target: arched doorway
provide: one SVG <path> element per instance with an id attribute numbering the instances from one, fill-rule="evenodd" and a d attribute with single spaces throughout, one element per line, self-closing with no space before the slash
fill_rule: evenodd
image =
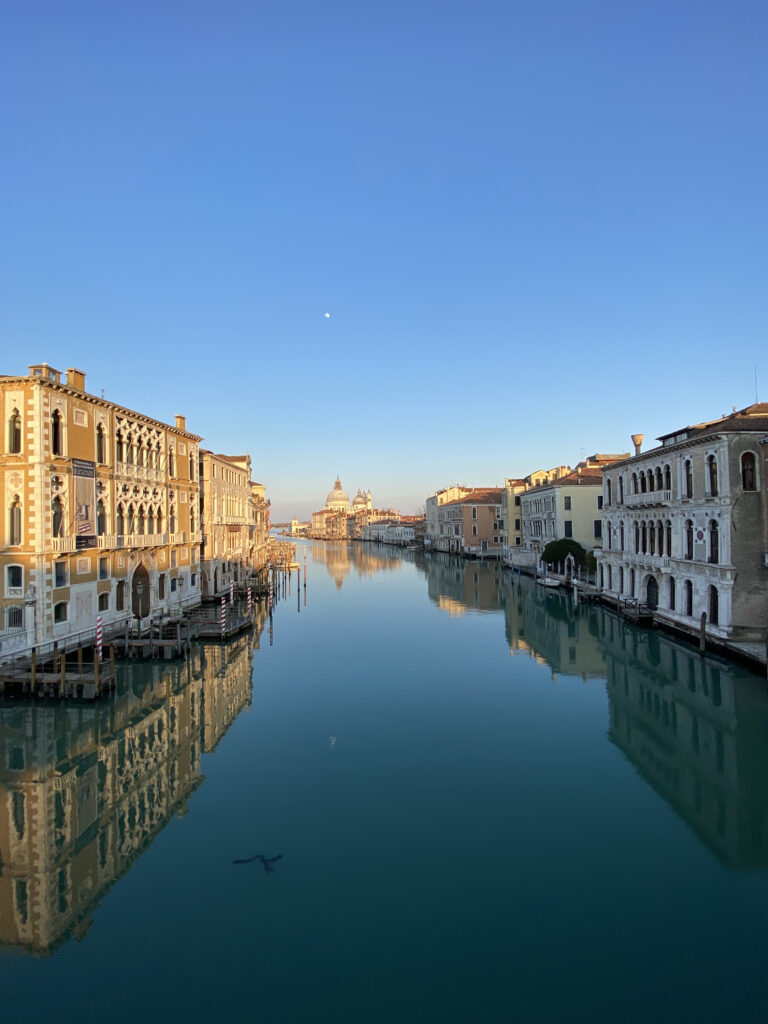
<path id="1" fill-rule="evenodd" d="M 659 588 L 657 580 L 654 576 L 649 576 L 646 587 L 646 602 L 649 608 L 654 609 L 658 608 L 659 598 Z"/>
<path id="2" fill-rule="evenodd" d="M 135 570 L 132 581 L 132 612 L 135 617 L 142 618 L 148 616 L 150 607 L 150 597 L 149 574 L 145 566 L 141 563 Z"/>

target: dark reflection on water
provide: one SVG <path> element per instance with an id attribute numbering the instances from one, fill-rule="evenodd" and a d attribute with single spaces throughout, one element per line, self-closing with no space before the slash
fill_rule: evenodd
<path id="1" fill-rule="evenodd" d="M 654 790 L 663 797 L 723 864 L 740 869 L 768 868 L 768 696 L 756 676 L 722 659 L 701 655 L 696 649 L 655 630 L 637 628 L 603 607 L 575 603 L 570 592 L 548 590 L 493 563 L 465 562 L 440 553 L 425 558 L 430 600 L 451 614 L 503 609 L 507 642 L 512 653 L 527 654 L 550 667 L 553 675 L 605 678 L 610 712 L 610 738 Z"/>
<path id="2" fill-rule="evenodd" d="M 51 954 L 73 933 L 82 940 L 91 924 L 91 915 L 105 894 L 145 850 L 173 816 L 186 814 L 186 800 L 201 782 L 201 753 L 212 751 L 239 712 L 250 702 L 253 639 L 250 635 L 225 645 L 196 645 L 187 661 L 164 665 L 136 663 L 120 666 L 117 693 L 108 702 L 75 706 L 26 703 L 0 706 L 0 944 L 43 955 Z"/>

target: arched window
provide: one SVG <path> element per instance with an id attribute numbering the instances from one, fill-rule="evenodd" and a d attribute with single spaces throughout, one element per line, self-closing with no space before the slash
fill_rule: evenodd
<path id="1" fill-rule="evenodd" d="M 14 409 L 12 412 L 8 422 L 8 452 L 11 454 L 17 454 L 21 453 L 21 418 L 18 409 Z"/>
<path id="2" fill-rule="evenodd" d="M 22 526 L 21 505 L 19 496 L 15 494 L 9 508 L 9 545 L 21 545 L 22 541 Z"/>
<path id="3" fill-rule="evenodd" d="M 106 449 L 105 436 L 103 426 L 99 424 L 96 430 L 96 461 L 103 465 L 106 461 Z"/>
<path id="4" fill-rule="evenodd" d="M 161 509 L 158 509 L 157 514 L 157 520 L 156 529 L 158 534 L 162 534 L 163 530 L 163 514 Z"/>
<path id="5" fill-rule="evenodd" d="M 656 543 L 656 535 L 655 524 L 652 520 L 648 525 L 648 553 L 651 555 L 655 555 Z"/>
<path id="6" fill-rule="evenodd" d="M 715 625 L 719 624 L 719 597 L 717 589 L 714 585 L 708 588 L 708 615 L 710 624 Z"/>
<path id="7" fill-rule="evenodd" d="M 630 595 L 634 596 L 635 590 L 635 571 L 632 567 L 629 572 L 629 591 Z"/>
<path id="8" fill-rule="evenodd" d="M 175 506 L 171 505 L 169 512 L 169 532 L 173 535 L 176 531 L 176 515 Z"/>
<path id="9" fill-rule="evenodd" d="M 68 606 L 67 602 L 59 602 L 53 607 L 54 619 L 54 623 L 58 623 L 67 621 L 68 615 Z"/>
<path id="10" fill-rule="evenodd" d="M 175 456 L 173 447 L 170 447 L 168 454 L 168 473 L 170 477 L 175 477 Z"/>
<path id="11" fill-rule="evenodd" d="M 666 549 L 667 555 L 671 557 L 672 553 L 672 529 L 671 520 L 667 519 L 665 524 L 666 544 Z"/>
<path id="12" fill-rule="evenodd" d="M 604 568 L 601 562 L 599 569 L 599 585 L 602 590 L 604 586 Z"/>
<path id="13" fill-rule="evenodd" d="M 719 523 L 715 520 L 709 522 L 709 550 L 708 561 L 716 565 L 719 561 Z"/>
<path id="14" fill-rule="evenodd" d="M 688 519 L 685 525 L 685 558 L 689 560 L 693 560 L 693 541 L 694 537 L 693 522 L 692 520 Z"/>
<path id="15" fill-rule="evenodd" d="M 624 551 L 625 540 L 624 531 L 624 523 L 622 520 L 619 525 L 619 550 Z"/>
<path id="16" fill-rule="evenodd" d="M 675 610 L 676 598 L 676 585 L 674 577 L 670 577 L 669 581 L 668 596 L 668 605 L 670 610 Z"/>
<path id="17" fill-rule="evenodd" d="M 624 480 L 623 475 L 620 475 L 618 479 L 619 497 L 619 504 L 623 504 L 624 500 Z"/>
<path id="18" fill-rule="evenodd" d="M 126 463 L 129 465 L 133 465 L 134 461 L 134 444 L 132 435 L 128 434 L 126 441 Z"/>
<path id="19" fill-rule="evenodd" d="M 58 409 L 53 412 L 51 419 L 51 450 L 53 455 L 60 456 L 63 454 L 62 424 L 62 418 Z"/>
<path id="20" fill-rule="evenodd" d="M 634 494 L 638 493 L 638 485 L 637 474 L 633 472 L 631 480 L 632 486 L 632 493 Z"/>
<path id="21" fill-rule="evenodd" d="M 647 487 L 647 480 L 645 474 L 641 472 L 639 476 L 640 487 L 641 493 L 646 493 L 648 488 Z"/>
<path id="22" fill-rule="evenodd" d="M 51 511 L 52 509 L 52 537 L 63 537 L 63 507 L 60 497 L 55 497 L 52 502 Z"/>
<path id="23" fill-rule="evenodd" d="M 754 453 L 750 452 L 746 452 L 742 455 L 741 462 L 742 489 L 746 491 L 752 491 L 756 490 L 756 461 Z"/>
<path id="24" fill-rule="evenodd" d="M 129 503 L 127 511 L 127 531 L 130 536 L 135 534 L 136 521 L 135 516 L 135 509 L 133 503 Z"/>
<path id="25" fill-rule="evenodd" d="M 106 518 L 104 505 L 102 500 L 100 498 L 97 504 L 97 536 L 103 536 L 106 532 Z"/>
<path id="26" fill-rule="evenodd" d="M 119 611 L 125 610 L 126 598 L 126 584 L 124 580 L 122 580 L 117 583 L 116 592 L 116 609 Z"/>
<path id="27" fill-rule="evenodd" d="M 659 491 L 663 490 L 663 479 L 661 467 L 657 467 L 655 471 L 655 490 Z"/>
<path id="28" fill-rule="evenodd" d="M 611 506 L 612 494 L 612 482 L 609 477 L 606 481 L 606 501 L 607 505 Z"/>
<path id="29" fill-rule="evenodd" d="M 618 589 L 620 594 L 623 594 L 624 590 L 624 570 L 623 566 L 619 566 L 618 573 L 618 581 L 619 579 Z"/>
<path id="30" fill-rule="evenodd" d="M 684 464 L 685 486 L 685 498 L 693 498 L 693 486 L 692 463 L 690 459 L 687 459 Z"/>
<path id="31" fill-rule="evenodd" d="M 196 528 L 194 503 L 190 502 L 190 529 L 191 533 L 194 533 Z"/>
<path id="32" fill-rule="evenodd" d="M 684 584 L 684 615 L 691 617 L 693 614 L 693 588 L 690 580 L 686 580 Z"/>
<path id="33" fill-rule="evenodd" d="M 637 521 L 635 521 L 634 526 L 634 549 L 635 553 L 640 553 L 640 532 L 639 525 Z"/>
<path id="34" fill-rule="evenodd" d="M 607 575 L 608 589 L 611 590 L 612 588 L 612 568 L 611 564 L 607 564 Z"/>
<path id="35" fill-rule="evenodd" d="M 122 537 L 125 532 L 125 525 L 124 508 L 122 504 L 119 504 L 117 508 L 116 525 L 117 534 Z"/>
<path id="36" fill-rule="evenodd" d="M 157 470 L 160 465 L 160 442 L 158 441 L 155 445 L 153 452 L 153 462 L 152 464 L 154 469 Z"/>
<path id="37" fill-rule="evenodd" d="M 646 521 L 642 521 L 641 526 L 641 550 L 643 554 L 646 554 L 648 549 L 648 533 Z"/>
<path id="38" fill-rule="evenodd" d="M 709 490 L 709 494 L 712 496 L 718 496 L 718 480 L 717 461 L 714 455 L 710 455 L 707 459 L 707 467 Z"/>
<path id="39" fill-rule="evenodd" d="M 658 521 L 656 527 L 658 551 L 659 556 L 663 556 L 665 552 L 664 547 L 664 529 L 662 521 Z M 667 555 L 669 555 L 669 551 L 667 551 Z"/>
<path id="40" fill-rule="evenodd" d="M 124 462 L 124 443 L 122 433 L 119 429 L 115 436 L 116 446 L 116 461 L 120 463 Z"/>
<path id="41" fill-rule="evenodd" d="M 137 531 L 139 535 L 143 535 L 145 532 L 145 510 L 143 505 L 140 505 L 138 510 Z"/>
<path id="42" fill-rule="evenodd" d="M 664 468 L 664 489 L 671 492 L 671 468 L 668 463 Z"/>
<path id="43" fill-rule="evenodd" d="M 154 509 L 151 505 L 148 512 L 147 532 L 151 535 L 155 535 L 155 516 Z"/>

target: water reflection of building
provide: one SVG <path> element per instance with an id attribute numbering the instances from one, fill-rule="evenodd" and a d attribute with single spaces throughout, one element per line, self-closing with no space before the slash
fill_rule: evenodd
<path id="1" fill-rule="evenodd" d="M 0 706 L 0 944 L 44 955 L 56 950 L 71 934 L 84 935 L 99 901 L 162 830 L 174 814 L 185 812 L 187 798 L 201 782 L 201 750 L 212 750 L 250 695 L 251 648 L 246 637 L 213 653 L 210 647 L 195 648 L 188 661 L 168 666 L 124 666 L 117 695 L 112 703 L 71 709 L 59 706 L 26 704 Z"/>
<path id="2" fill-rule="evenodd" d="M 253 656 L 252 637 L 245 633 L 229 644 L 206 644 L 201 649 L 202 671 L 205 682 L 202 727 L 203 752 L 211 753 L 244 707 L 250 705 L 252 687 L 251 680 Z"/>
<path id="3" fill-rule="evenodd" d="M 324 564 L 329 574 L 334 581 L 338 590 L 342 589 L 344 582 L 354 567 L 357 576 L 368 576 L 380 571 L 391 571 L 399 569 L 404 559 L 399 555 L 393 556 L 392 549 L 382 545 L 370 544 L 364 546 L 347 542 L 313 542 L 309 548 L 313 562 Z"/>
<path id="4" fill-rule="evenodd" d="M 583 606 L 576 612 L 571 594 L 542 587 L 529 578 L 510 579 L 511 592 L 505 606 L 505 631 L 511 653 L 524 652 L 550 666 L 553 675 L 575 675 L 584 679 L 604 677 L 606 672 L 604 652 L 599 644 L 596 617 L 603 611 L 595 606 Z"/>
<path id="5" fill-rule="evenodd" d="M 452 555 L 435 551 L 425 561 L 429 599 L 439 608 L 453 615 L 462 615 L 470 611 L 498 611 L 504 606 L 507 592 L 503 571 L 498 564 L 489 565 L 480 561 L 467 562 Z"/>
<path id="6" fill-rule="evenodd" d="M 765 738 L 768 733 L 768 700 L 757 678 L 741 668 L 707 657 L 656 632 L 638 630 L 604 611 L 601 623 L 601 641 L 607 654 L 607 689 L 610 707 L 610 738 L 650 785 L 662 796 L 724 864 L 743 869 L 768 867 L 768 808 L 764 799 L 768 788 L 768 762 L 765 755 Z"/>

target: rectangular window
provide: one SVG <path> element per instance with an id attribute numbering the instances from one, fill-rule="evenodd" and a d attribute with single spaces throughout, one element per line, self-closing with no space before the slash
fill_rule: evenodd
<path id="1" fill-rule="evenodd" d="M 564 534 L 565 538 L 572 538 L 573 534 L 573 525 L 571 520 L 565 520 L 564 523 Z"/>
<path id="2" fill-rule="evenodd" d="M 602 520 L 598 519 L 594 521 L 594 537 L 598 539 L 602 537 Z"/>
<path id="3" fill-rule="evenodd" d="M 166 596 L 166 574 L 159 574 L 158 583 L 158 593 L 159 599 L 164 599 Z"/>
<path id="4" fill-rule="evenodd" d="M 192 573 L 190 579 L 190 586 L 194 589 L 197 585 L 197 575 L 196 573 Z"/>
<path id="5" fill-rule="evenodd" d="M 477 507 L 472 507 L 472 517 L 473 519 L 477 519 Z"/>
<path id="6" fill-rule="evenodd" d="M 107 579 L 109 574 L 108 565 L 108 557 L 99 557 L 99 579 L 103 580 Z"/>
<path id="7" fill-rule="evenodd" d="M 109 610 L 109 594 L 110 593 L 106 592 L 99 595 L 98 600 L 98 611 L 105 611 Z"/>
<path id="8" fill-rule="evenodd" d="M 177 589 L 177 580 L 175 577 L 171 579 L 171 593 L 175 593 Z"/>
<path id="9" fill-rule="evenodd" d="M 564 510 L 571 510 L 572 507 L 571 502 L 571 496 L 564 496 Z"/>
<path id="10" fill-rule="evenodd" d="M 597 504 L 598 510 L 602 510 L 603 506 L 603 497 L 602 495 L 598 495 L 597 500 Z"/>
<path id="11" fill-rule="evenodd" d="M 171 549 L 171 568 L 176 567 L 177 561 L 177 554 L 176 549 Z"/>
<path id="12" fill-rule="evenodd" d="M 54 586 L 58 588 L 67 585 L 67 562 L 56 562 L 54 568 Z"/>
<path id="13" fill-rule="evenodd" d="M 477 536 L 477 525 L 473 525 L 472 528 L 472 534 L 473 536 Z"/>
<path id="14" fill-rule="evenodd" d="M 518 537 L 516 537 L 516 544 L 517 546 L 521 545 L 521 539 L 518 535 Z"/>

